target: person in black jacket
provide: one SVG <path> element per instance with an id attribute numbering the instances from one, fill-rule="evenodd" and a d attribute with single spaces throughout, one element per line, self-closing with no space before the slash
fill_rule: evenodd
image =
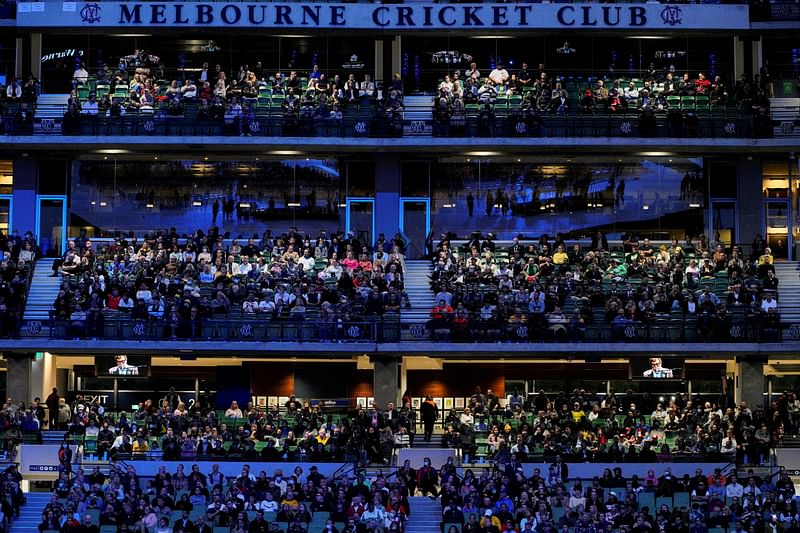
<path id="1" fill-rule="evenodd" d="M 434 424 L 438 417 L 438 408 L 431 397 L 427 396 L 421 407 L 421 415 L 424 427 L 424 437 L 423 439 L 426 443 L 431 441 Z"/>

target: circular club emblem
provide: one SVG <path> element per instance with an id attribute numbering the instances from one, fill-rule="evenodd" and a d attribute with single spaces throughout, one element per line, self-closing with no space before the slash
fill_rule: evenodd
<path id="1" fill-rule="evenodd" d="M 620 126 L 620 132 L 627 135 L 631 133 L 633 128 L 631 123 L 626 121 L 627 122 L 623 122 Z"/>
<path id="2" fill-rule="evenodd" d="M 144 131 L 151 133 L 155 131 L 155 124 L 153 120 L 148 120 L 144 121 L 143 126 Z"/>
<path id="3" fill-rule="evenodd" d="M 681 14 L 682 12 L 680 7 L 673 5 L 668 5 L 661 11 L 661 16 L 663 23 L 672 26 L 678 25 L 682 23 L 682 19 Z"/>
<path id="4" fill-rule="evenodd" d="M 425 332 L 426 330 L 424 325 L 417 324 L 412 326 L 411 325 L 410 332 L 411 336 L 415 338 L 422 338 L 425 336 Z"/>
<path id="5" fill-rule="evenodd" d="M 353 338 L 357 338 L 361 336 L 361 328 L 358 326 L 352 326 L 347 329 L 347 333 L 348 337 Z"/>
<path id="6" fill-rule="evenodd" d="M 412 121 L 410 127 L 411 132 L 416 133 L 420 133 L 424 132 L 425 128 L 425 124 L 424 121 Z"/>
<path id="7" fill-rule="evenodd" d="M 733 122 L 727 122 L 724 127 L 725 134 L 732 135 L 736 133 L 736 124 Z"/>
<path id="8" fill-rule="evenodd" d="M 251 337 L 253 334 L 252 326 L 249 324 L 244 324 L 239 328 L 239 332 L 242 337 Z"/>
<path id="9" fill-rule="evenodd" d="M 86 3 L 79 13 L 83 22 L 91 24 L 98 22 L 100 22 L 101 6 L 97 3 Z"/>
<path id="10" fill-rule="evenodd" d="M 729 331 L 731 338 L 741 338 L 743 335 L 743 331 L 741 326 L 732 326 Z"/>
<path id="11" fill-rule="evenodd" d="M 55 128 L 55 121 L 52 119 L 42 119 L 40 125 L 41 123 L 41 130 L 44 132 L 52 132 Z"/>
<path id="12" fill-rule="evenodd" d="M 796 324 L 793 324 L 789 329 L 789 334 L 794 338 L 800 338 L 800 325 Z"/>
<path id="13" fill-rule="evenodd" d="M 29 321 L 26 325 L 26 332 L 30 335 L 39 335 L 42 330 L 42 325 L 40 321 Z"/>
<path id="14" fill-rule="evenodd" d="M 627 326 L 624 331 L 625 336 L 628 338 L 634 338 L 637 336 L 637 332 L 636 327 L 632 326 Z"/>
<path id="15" fill-rule="evenodd" d="M 520 134 L 524 134 L 528 132 L 527 124 L 524 122 L 517 122 L 516 126 L 515 124 L 515 129 L 516 133 Z"/>
<path id="16" fill-rule="evenodd" d="M 256 121 L 250 121 L 248 125 L 249 131 L 252 133 L 256 133 L 260 132 L 261 129 L 260 122 Z"/>
<path id="17" fill-rule="evenodd" d="M 354 131 L 359 134 L 365 134 L 367 131 L 367 126 L 365 122 L 363 121 L 358 121 L 354 126 Z"/>
<path id="18" fill-rule="evenodd" d="M 132 331 L 135 336 L 143 336 L 145 332 L 145 324 L 141 322 L 134 324 Z"/>
<path id="19" fill-rule="evenodd" d="M 516 329 L 516 333 L 519 338 L 527 338 L 528 336 L 528 327 L 526 326 L 520 326 Z"/>
<path id="20" fill-rule="evenodd" d="M 783 134 L 788 135 L 794 132 L 795 128 L 794 123 L 790 121 L 783 121 L 780 125 L 780 129 Z"/>

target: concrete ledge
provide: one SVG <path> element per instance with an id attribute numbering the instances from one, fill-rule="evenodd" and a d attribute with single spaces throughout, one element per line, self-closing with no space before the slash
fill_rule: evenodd
<path id="1" fill-rule="evenodd" d="M 593 137 L 510 137 L 479 138 L 421 137 L 385 138 L 305 137 L 158 136 L 80 136 L 33 135 L 29 136 L 3 136 L 0 145 L 0 153 L 5 149 L 19 157 L 19 150 L 73 149 L 77 154 L 89 154 L 98 149 L 122 149 L 131 153 L 118 156 L 122 160 L 128 155 L 159 153 L 168 157 L 170 150 L 179 153 L 197 151 L 221 153 L 251 151 L 255 148 L 270 149 L 289 149 L 312 153 L 341 153 L 345 142 L 348 151 L 364 152 L 390 148 L 394 152 L 440 152 L 446 149 L 451 155 L 466 154 L 470 149 L 489 148 L 514 154 L 531 153 L 548 153 L 607 152 L 609 146 L 614 146 L 618 153 L 654 150 L 702 154 L 724 151 L 735 152 L 767 152 L 786 149 L 797 149 L 798 137 L 785 137 L 766 139 L 738 138 L 679 138 Z"/>
<path id="2" fill-rule="evenodd" d="M 144 353 L 151 355 L 177 355 L 188 353 L 204 356 L 258 356 L 266 359 L 292 356 L 327 357 L 332 359 L 349 358 L 355 355 L 406 355 L 432 356 L 440 358 L 511 359 L 606 353 L 624 357 L 662 353 L 674 353 L 696 358 L 710 357 L 717 358 L 733 354 L 795 354 L 800 352 L 800 341 L 788 340 L 778 343 L 710 343 L 618 342 L 598 343 L 594 342 L 530 343 L 434 343 L 425 341 L 386 343 L 324 343 L 209 341 L 138 341 L 114 339 L 106 340 L 69 340 L 25 338 L 0 341 L 0 353 L 48 351 L 59 354 Z"/>

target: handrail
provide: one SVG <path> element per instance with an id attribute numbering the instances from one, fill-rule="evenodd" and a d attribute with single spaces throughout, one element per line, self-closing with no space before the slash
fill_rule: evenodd
<path id="1" fill-rule="evenodd" d="M 232 119 L 183 116 L 165 116 L 160 113 L 132 113 L 122 117 L 108 117 L 92 115 L 65 117 L 59 112 L 54 116 L 44 116 L 41 112 L 23 119 L 12 112 L 3 117 L 1 132 L 14 136 L 42 135 L 139 136 L 209 136 L 385 138 L 398 137 L 411 138 L 428 136 L 458 138 L 489 137 L 552 137 L 556 138 L 591 137 L 642 137 L 759 138 L 800 136 L 800 127 L 796 127 L 793 120 L 774 120 L 769 117 L 758 117 L 731 109 L 688 120 L 682 112 L 674 115 L 660 114 L 642 118 L 638 113 L 556 114 L 527 114 L 519 112 L 497 112 L 485 119 L 476 115 L 466 115 L 461 123 L 439 123 L 431 117 L 416 119 L 371 113 L 353 115 L 345 113 L 342 119 L 286 117 L 281 113 L 246 115 Z"/>
<path id="2" fill-rule="evenodd" d="M 632 320 L 623 322 L 591 321 L 581 325 L 565 323 L 563 328 L 552 328 L 548 322 L 533 315 L 525 322 L 471 319 L 466 327 L 449 319 L 431 320 L 427 311 L 379 316 L 333 323 L 310 319 L 300 321 L 267 319 L 262 317 L 232 317 L 197 321 L 183 320 L 172 323 L 162 320 L 138 320 L 123 316 L 67 319 L 53 319 L 34 328 L 26 322 L 20 325 L 20 334 L 27 338 L 159 341 L 176 342 L 223 342 L 355 343 L 437 342 L 460 343 L 485 343 L 505 342 L 518 344 L 575 342 L 582 343 L 622 343 L 680 341 L 697 343 L 732 342 L 777 342 L 800 339 L 800 324 L 778 317 L 779 321 L 765 320 L 761 313 L 749 313 L 743 308 L 719 318 L 715 315 L 707 318 L 679 313 L 655 317 L 646 322 Z"/>

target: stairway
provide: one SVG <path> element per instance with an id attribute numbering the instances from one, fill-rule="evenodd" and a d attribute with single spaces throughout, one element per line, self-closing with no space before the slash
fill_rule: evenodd
<path id="1" fill-rule="evenodd" d="M 432 133 L 431 125 L 432 115 L 433 97 L 428 95 L 422 95 L 414 96 L 406 95 L 403 99 L 404 136 L 425 137 L 430 137 Z"/>
<path id="2" fill-rule="evenodd" d="M 42 519 L 42 511 L 51 498 L 52 492 L 30 492 L 26 493 L 26 504 L 20 508 L 20 514 L 19 518 L 15 519 L 9 529 L 9 533 L 38 533 L 38 526 Z"/>
<path id="3" fill-rule="evenodd" d="M 411 309 L 401 309 L 401 323 L 406 324 L 421 324 L 428 320 L 430 311 L 435 304 L 434 295 L 430 287 L 430 277 L 432 269 L 430 260 L 405 260 L 405 277 L 404 282 L 405 290 L 409 297 Z"/>
<path id="4" fill-rule="evenodd" d="M 414 496 L 416 497 L 409 497 L 410 512 L 410 516 L 405 526 L 404 533 L 435 533 L 440 531 L 440 526 L 442 515 L 441 501 L 437 500 L 433 500 L 428 497 Z"/>
<path id="5" fill-rule="evenodd" d="M 43 326 L 46 326 L 49 319 L 49 313 L 58 293 L 62 281 L 60 273 L 57 277 L 52 277 L 52 266 L 55 258 L 43 258 L 37 260 L 34 266 L 34 270 L 30 286 L 28 290 L 28 296 L 23 316 L 23 320 L 28 321 L 41 321 Z"/>
<path id="6" fill-rule="evenodd" d="M 774 262 L 776 276 L 779 280 L 778 291 L 778 308 L 781 314 L 782 323 L 790 324 L 800 324 L 800 263 L 796 262 Z"/>
<path id="7" fill-rule="evenodd" d="M 42 94 L 37 98 L 34 125 L 34 134 L 61 134 L 61 125 L 69 96 L 68 94 Z"/>

